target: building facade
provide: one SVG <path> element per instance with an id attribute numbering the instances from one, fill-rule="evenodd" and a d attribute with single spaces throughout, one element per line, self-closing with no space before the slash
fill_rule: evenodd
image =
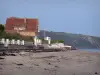
<path id="1" fill-rule="evenodd" d="M 11 18 L 7 18 L 5 27 L 5 31 L 8 33 L 17 33 L 24 36 L 37 36 L 38 32 L 38 25 L 39 27 L 38 19 L 27 18 L 23 18 L 9 17 Z"/>

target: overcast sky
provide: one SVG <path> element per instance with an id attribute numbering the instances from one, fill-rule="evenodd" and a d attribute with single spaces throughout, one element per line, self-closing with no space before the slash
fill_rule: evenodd
<path id="1" fill-rule="evenodd" d="M 100 0 L 0 0 L 0 23 L 5 24 L 6 22 L 6 18 L 9 17 L 13 16 L 16 17 L 21 17 L 34 18 L 38 17 L 39 21 L 40 28 L 41 30 L 44 29 L 52 31 L 66 32 L 71 33 L 76 33 L 85 34 L 89 35 L 100 36 Z"/>

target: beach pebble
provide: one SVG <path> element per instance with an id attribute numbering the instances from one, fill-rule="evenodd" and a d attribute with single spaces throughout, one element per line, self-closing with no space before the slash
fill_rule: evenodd
<path id="1" fill-rule="evenodd" d="M 58 69 L 58 66 L 54 66 L 57 67 Z"/>
<path id="2" fill-rule="evenodd" d="M 34 64 L 35 66 L 39 66 L 39 64 Z"/>
<path id="3" fill-rule="evenodd" d="M 49 70 L 46 68 L 44 68 L 44 70 Z"/>
<path id="4" fill-rule="evenodd" d="M 96 71 L 95 74 L 98 74 Z"/>
<path id="5" fill-rule="evenodd" d="M 48 65 L 51 65 L 51 63 L 48 63 Z"/>
<path id="6" fill-rule="evenodd" d="M 17 64 L 18 66 L 22 66 L 24 64 L 19 63 L 21 64 Z"/>

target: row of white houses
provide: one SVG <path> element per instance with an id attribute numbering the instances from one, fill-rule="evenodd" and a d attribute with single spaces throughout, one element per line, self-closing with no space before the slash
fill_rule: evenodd
<path id="1" fill-rule="evenodd" d="M 5 46 L 10 44 L 23 45 L 24 45 L 24 42 L 26 41 L 22 40 L 17 40 L 13 39 L 11 40 L 3 38 L 1 40 L 0 38 L 0 43 L 5 45 Z"/>
<path id="2" fill-rule="evenodd" d="M 42 40 L 37 37 L 34 37 L 34 45 L 37 45 L 35 46 L 40 45 L 42 44 Z M 48 41 L 48 44 L 51 44 L 51 38 L 50 37 L 46 37 L 43 39 Z"/>
<path id="3" fill-rule="evenodd" d="M 26 44 L 24 40 L 15 40 L 15 39 L 11 39 L 10 41 L 9 39 L 5 39 L 5 38 L 0 39 L 0 43 L 4 45 L 5 47 L 8 47 L 9 44 L 12 44 L 12 45 L 25 45 Z M 49 37 L 45 37 L 44 40 L 47 40 L 48 41 L 48 44 L 47 44 L 48 45 L 48 48 L 65 48 L 65 47 L 69 49 L 71 49 L 72 46 L 64 45 L 63 43 L 54 43 L 54 44 L 51 44 L 51 38 Z M 34 44 L 36 47 L 37 45 L 42 45 L 42 40 L 37 37 L 34 37 Z M 51 45 L 50 44 L 51 44 Z"/>
<path id="4" fill-rule="evenodd" d="M 10 45 L 8 44 L 12 44 L 15 45 L 13 44 L 18 45 L 24 45 L 25 43 L 25 41 L 23 40 L 17 40 L 13 39 L 9 40 L 9 39 L 2 38 L 1 40 L 0 38 L 0 43 L 5 45 L 6 46 Z M 37 45 L 35 46 L 40 45 L 42 44 L 42 40 L 37 37 L 34 37 L 34 45 Z M 52 38 L 48 37 L 43 38 L 48 41 L 48 45 L 49 44 L 51 43 L 51 39 Z"/>

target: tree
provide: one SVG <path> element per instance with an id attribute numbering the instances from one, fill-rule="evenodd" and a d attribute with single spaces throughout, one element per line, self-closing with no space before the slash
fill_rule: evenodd
<path id="1" fill-rule="evenodd" d="M 64 40 L 58 40 L 59 43 L 64 43 Z"/>
<path id="2" fill-rule="evenodd" d="M 4 32 L 5 27 L 4 26 L 3 24 L 0 24 L 0 32 Z"/>
<path id="3" fill-rule="evenodd" d="M 51 40 L 51 43 L 64 43 L 64 40 Z"/>

